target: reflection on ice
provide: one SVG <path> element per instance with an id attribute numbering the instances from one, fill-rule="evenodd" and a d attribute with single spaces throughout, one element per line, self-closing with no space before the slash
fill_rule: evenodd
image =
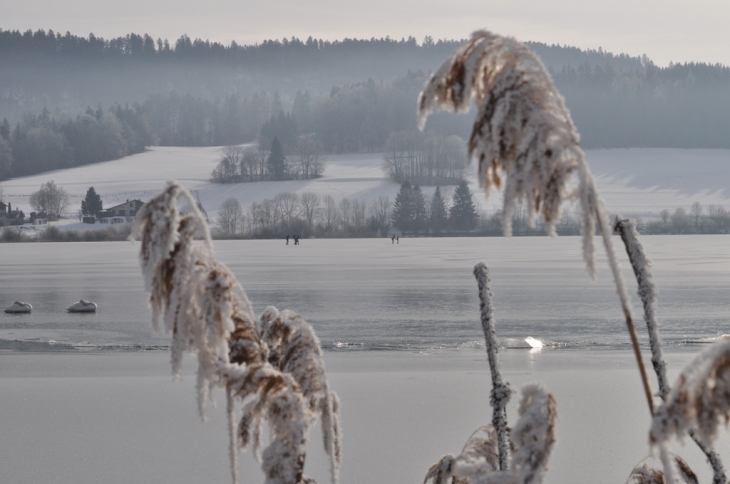
<path id="1" fill-rule="evenodd" d="M 528 343 L 533 350 L 541 350 L 544 345 L 543 342 L 537 339 L 530 336 L 526 337 L 524 342 Z"/>

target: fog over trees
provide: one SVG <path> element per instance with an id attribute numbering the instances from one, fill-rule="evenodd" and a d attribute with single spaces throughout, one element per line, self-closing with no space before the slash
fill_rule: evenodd
<path id="1" fill-rule="evenodd" d="M 391 152 L 391 161 L 411 158 L 407 177 L 394 166 L 390 175 L 399 182 L 407 178 L 413 183 L 437 184 L 460 175 L 451 168 L 436 174 L 427 160 L 434 148 L 411 139 L 419 148 L 400 148 L 416 127 L 414 102 L 428 75 L 459 42 L 450 40 L 382 39 L 329 41 L 288 39 L 267 41 L 254 45 L 220 44 L 184 36 L 173 42 L 133 33 L 113 40 L 42 31 L 0 31 L 0 179 L 107 160 L 139 152 L 152 145 L 185 146 L 220 146 L 256 142 L 267 151 L 277 137 L 286 157 L 299 157 L 300 171 L 307 177 L 311 171 L 309 153 Z M 527 42 L 548 67 L 582 135 L 583 148 L 649 147 L 730 148 L 730 67 L 690 63 L 658 67 L 647 57 Z M 466 138 L 471 126 L 469 117 L 440 113 L 430 117 L 424 138 L 444 147 L 452 135 Z M 250 158 L 236 176 L 253 181 L 267 170 Z"/>

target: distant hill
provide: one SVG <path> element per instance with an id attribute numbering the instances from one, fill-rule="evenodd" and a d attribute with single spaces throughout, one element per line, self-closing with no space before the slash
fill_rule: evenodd
<path id="1" fill-rule="evenodd" d="M 0 161 L 0 179 L 112 159 L 142 151 L 145 146 L 212 146 L 287 138 L 292 145 L 300 135 L 314 135 L 327 153 L 369 153 L 382 151 L 391 133 L 415 130 L 415 102 L 428 75 L 459 45 L 461 41 L 424 39 L 347 39 L 335 41 L 287 39 L 266 41 L 255 45 L 220 44 L 184 36 L 173 42 L 137 34 L 111 39 L 39 31 L 0 31 Z M 579 130 L 583 148 L 730 148 L 730 68 L 720 65 L 689 63 L 658 67 L 648 57 L 528 42 L 550 70 Z M 426 129 L 440 134 L 467 137 L 471 126 L 470 117 L 439 113 L 430 118 Z"/>

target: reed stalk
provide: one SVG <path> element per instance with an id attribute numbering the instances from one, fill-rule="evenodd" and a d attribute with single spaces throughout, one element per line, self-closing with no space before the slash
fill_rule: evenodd
<path id="1" fill-rule="evenodd" d="M 663 358 L 661 341 L 658 324 L 655 314 L 656 290 L 653 280 L 650 261 L 646 256 L 643 245 L 640 240 L 636 225 L 633 220 L 616 217 L 613 229 L 621 236 L 638 285 L 638 294 L 642 302 L 652 355 L 652 363 L 657 377 L 659 389 L 658 395 L 664 401 L 670 389 L 666 371 L 666 364 Z M 719 456 L 710 445 L 703 444 L 692 428 L 688 433 L 707 458 L 713 470 L 713 484 L 724 484 L 726 480 L 724 467 Z"/>
<path id="2" fill-rule="evenodd" d="M 509 445 L 507 439 L 507 423 L 506 406 L 509 400 L 511 391 L 508 383 L 503 380 L 499 367 L 498 348 L 494 323 L 488 269 L 484 262 L 480 262 L 474 268 L 474 274 L 478 282 L 481 322 L 485 338 L 486 349 L 492 378 L 492 389 L 490 393 L 490 403 L 493 408 L 492 426 L 496 429 L 498 442 L 499 464 L 500 471 L 506 471 L 509 467 Z"/>

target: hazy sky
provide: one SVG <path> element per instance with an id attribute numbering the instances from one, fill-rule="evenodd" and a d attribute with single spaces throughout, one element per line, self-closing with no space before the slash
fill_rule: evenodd
<path id="1" fill-rule="evenodd" d="M 389 35 L 398 39 L 411 35 L 421 41 L 425 35 L 451 39 L 466 38 L 474 29 L 485 28 L 520 39 L 572 45 L 584 48 L 602 48 L 616 53 L 625 52 L 634 55 L 646 54 L 659 64 L 688 61 L 719 62 L 730 66 L 730 1 L 725 0 L 446 0 L 190 0 L 0 0 L 0 28 L 25 30 L 43 28 L 85 36 L 92 31 L 96 36 L 113 37 L 135 32 L 174 40 L 182 34 L 224 42 L 254 43 L 266 39 L 287 37 L 339 39 L 347 37 L 369 38 Z"/>

